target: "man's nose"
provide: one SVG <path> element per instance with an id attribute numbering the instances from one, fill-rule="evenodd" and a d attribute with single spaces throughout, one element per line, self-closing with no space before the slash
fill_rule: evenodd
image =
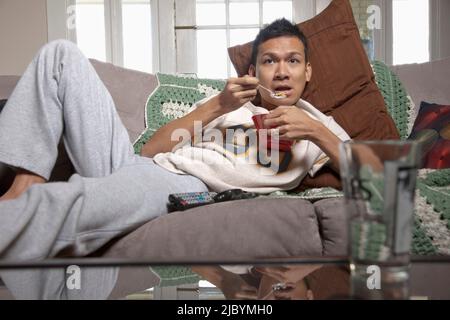
<path id="1" fill-rule="evenodd" d="M 287 64 L 283 61 L 281 61 L 277 64 L 277 68 L 275 74 L 275 78 L 278 80 L 283 80 L 289 77 L 289 72 Z"/>

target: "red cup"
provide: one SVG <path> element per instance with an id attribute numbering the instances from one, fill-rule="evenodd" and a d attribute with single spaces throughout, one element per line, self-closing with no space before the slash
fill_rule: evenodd
<path id="1" fill-rule="evenodd" d="M 267 114 L 260 114 L 252 116 L 252 119 L 257 130 L 264 129 L 272 129 L 277 127 L 273 126 L 269 128 L 264 125 L 264 121 L 267 116 Z M 278 142 L 278 150 L 286 152 L 286 151 L 290 151 L 293 144 L 292 140 L 279 139 Z M 267 139 L 266 144 L 268 149 L 272 151 L 272 145 L 275 145 L 277 141 L 276 141 L 274 137 L 267 135 Z"/>

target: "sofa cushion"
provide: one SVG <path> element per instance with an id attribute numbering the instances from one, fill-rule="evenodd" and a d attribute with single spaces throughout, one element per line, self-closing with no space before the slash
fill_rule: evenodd
<path id="1" fill-rule="evenodd" d="M 91 59 L 91 63 L 94 67 L 99 76 L 111 95 L 121 119 L 128 131 L 131 141 L 134 141 L 145 128 L 145 122 L 144 109 L 149 95 L 158 85 L 155 75 L 132 70 L 116 66 L 110 63 L 106 63 Z"/>
<path id="2" fill-rule="evenodd" d="M 134 258 L 160 260 L 199 260 L 230 261 L 244 259 L 301 256 L 322 256 L 322 242 L 319 234 L 317 221 L 313 206 L 309 201 L 294 199 L 262 199 L 242 200 L 213 204 L 192 209 L 181 212 L 174 212 L 149 222 L 130 234 L 118 240 L 102 252 L 104 257 Z"/>
<path id="3" fill-rule="evenodd" d="M 19 76 L 0 76 L 0 100 L 4 99 L 8 99 L 20 78 Z"/>
<path id="4" fill-rule="evenodd" d="M 427 101 L 439 104 L 449 104 L 450 100 L 450 57 L 444 59 L 418 64 L 411 64 L 392 66 L 390 68 L 399 78 L 412 98 L 416 107 L 414 115 L 417 115 L 419 107 L 422 101 Z"/>
<path id="5" fill-rule="evenodd" d="M 347 232 L 347 217 L 343 198 L 335 198 L 333 199 L 326 199 L 315 202 L 314 207 L 320 227 L 320 233 L 322 238 L 323 248 L 323 254 L 327 256 L 334 256 L 347 255 L 347 241 L 348 237 Z"/>

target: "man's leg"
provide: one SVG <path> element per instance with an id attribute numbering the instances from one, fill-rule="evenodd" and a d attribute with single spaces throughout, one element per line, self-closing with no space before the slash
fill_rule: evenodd
<path id="1" fill-rule="evenodd" d="M 72 43 L 54 42 L 44 47 L 33 61 L 19 83 L 0 117 L 0 161 L 27 170 L 47 179 L 55 162 L 57 151 L 57 144 L 62 133 L 70 157 L 79 175 L 74 175 L 68 183 L 53 183 L 32 186 L 16 200 L 0 201 L 0 259 L 20 260 L 41 259 L 53 256 L 60 252 L 83 256 L 96 250 L 113 238 L 123 234 L 156 217 L 167 212 L 166 204 L 169 193 L 192 191 L 205 191 L 207 187 L 199 180 L 189 176 L 175 175 L 153 164 L 151 160 L 135 156 L 126 131 L 117 115 L 111 98 L 89 63 Z M 25 273 L 17 271 L 2 273 L 2 277 L 17 297 L 62 297 L 67 293 L 64 285 L 63 272 L 58 276 L 32 277 L 39 285 L 33 286 Z M 98 284 L 85 285 L 86 293 Z"/>
<path id="2" fill-rule="evenodd" d="M 169 194 L 190 191 L 194 192 L 207 191 L 206 186 L 197 178 L 187 175 L 176 175 L 152 163 L 150 159 L 148 163 L 127 165 L 107 177 L 97 178 L 84 178 L 77 175 L 72 176 L 68 183 L 50 183 L 32 186 L 21 196 L 15 200 L 0 202 L 0 259 L 17 261 L 41 259 L 59 254 L 85 256 L 95 251 L 114 238 L 134 230 L 142 224 L 167 212 L 166 204 Z M 21 298 L 58 298 L 71 297 L 80 298 L 91 297 L 93 293 L 98 294 L 100 286 L 104 288 L 104 293 L 96 298 L 106 298 L 110 290 L 114 287 L 115 278 L 110 274 L 117 269 L 108 269 L 92 271 L 88 268 L 82 268 L 84 275 L 91 280 L 82 284 L 82 291 L 69 290 L 65 286 L 64 272 L 36 272 L 39 276 L 32 277 L 25 271 L 2 272 L 1 276 L 15 296 Z M 93 281 L 90 275 L 93 271 L 99 279 L 114 279 L 111 283 Z M 150 247 L 155 244 L 136 244 Z M 31 277 L 38 283 L 32 286 Z"/>
<path id="3" fill-rule="evenodd" d="M 125 164 L 136 160 L 128 135 L 116 111 L 112 98 L 89 62 L 73 43 L 66 41 L 54 41 L 43 47 L 35 57 L 20 80 L 0 116 L 0 161 L 14 167 L 26 170 L 25 174 L 29 172 L 47 181 L 57 158 L 57 145 L 62 135 L 69 156 L 76 170 L 80 175 L 88 177 L 98 177 L 110 174 Z M 18 190 L 25 189 L 27 180 L 25 175 L 23 184 L 15 184 Z"/>

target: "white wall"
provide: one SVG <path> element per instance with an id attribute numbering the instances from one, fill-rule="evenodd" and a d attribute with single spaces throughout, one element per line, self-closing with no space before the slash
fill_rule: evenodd
<path id="1" fill-rule="evenodd" d="M 0 0 L 0 75 L 21 75 L 39 48 L 47 42 L 47 25 L 46 0 Z"/>

